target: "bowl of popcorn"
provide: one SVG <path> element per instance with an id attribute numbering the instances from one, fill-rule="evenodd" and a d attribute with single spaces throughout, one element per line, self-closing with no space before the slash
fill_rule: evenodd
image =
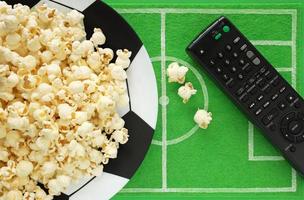
<path id="1" fill-rule="evenodd" d="M 67 1 L 22 1 L 18 4 L 10 5 L 10 1 L 0 1 L 0 196 L 0 200 L 40 200 L 63 199 L 109 199 L 123 187 L 133 175 L 143 160 L 151 141 L 155 127 L 157 115 L 157 90 L 154 72 L 148 55 L 142 43 L 130 26 L 112 9 L 100 1 Z M 146 102 L 144 107 L 142 102 Z"/>

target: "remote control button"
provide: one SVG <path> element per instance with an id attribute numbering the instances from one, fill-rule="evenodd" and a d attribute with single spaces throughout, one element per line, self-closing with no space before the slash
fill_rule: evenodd
<path id="1" fill-rule="evenodd" d="M 263 121 L 264 124 L 264 120 L 269 122 L 267 124 L 278 116 L 279 111 L 275 108 L 273 108 L 269 113 L 265 115 L 262 121 Z"/>
<path id="2" fill-rule="evenodd" d="M 219 75 L 222 71 L 222 68 L 221 67 L 217 67 L 216 70 L 216 71 Z"/>
<path id="3" fill-rule="evenodd" d="M 269 89 L 271 88 L 269 84 L 266 84 L 261 90 L 266 93 L 269 93 Z"/>
<path id="4" fill-rule="evenodd" d="M 243 93 L 245 89 L 242 87 L 240 88 L 236 91 L 236 94 L 239 96 Z"/>
<path id="5" fill-rule="evenodd" d="M 256 82 L 256 84 L 259 84 L 263 79 L 264 78 L 259 78 Z"/>
<path id="6" fill-rule="evenodd" d="M 230 77 L 226 74 L 223 74 L 223 78 L 225 81 L 229 80 Z"/>
<path id="7" fill-rule="evenodd" d="M 242 68 L 243 72 L 245 69 L 246 71 L 249 66 L 249 63 L 246 63 Z"/>
<path id="8" fill-rule="evenodd" d="M 256 85 L 254 84 L 255 85 L 250 86 L 247 91 L 249 93 L 253 94 L 255 89 L 256 89 Z"/>
<path id="9" fill-rule="evenodd" d="M 223 31 L 225 32 L 229 32 L 230 31 L 230 27 L 226 25 L 224 26 L 223 27 Z"/>
<path id="10" fill-rule="evenodd" d="M 220 51 L 218 54 L 218 58 L 223 58 L 224 56 Z"/>
<path id="11" fill-rule="evenodd" d="M 279 91 L 281 93 L 283 93 L 286 89 L 286 87 L 284 86 L 282 86 Z"/>
<path id="12" fill-rule="evenodd" d="M 246 49 L 247 45 L 245 44 L 243 44 L 240 49 L 242 51 L 244 51 Z"/>
<path id="13" fill-rule="evenodd" d="M 225 61 L 226 66 L 227 65 L 231 64 L 230 63 L 230 62 L 227 58 Z"/>
<path id="14" fill-rule="evenodd" d="M 290 134 L 297 135 L 302 132 L 303 128 L 303 123 L 300 122 L 302 121 L 294 120 L 290 122 L 288 126 L 288 132 L 289 130 Z"/>
<path id="15" fill-rule="evenodd" d="M 271 74 L 269 70 L 267 71 L 266 71 L 264 75 L 265 75 L 265 76 L 268 81 L 270 74 Z M 270 76 L 270 78 L 271 78 L 271 77 Z"/>
<path id="16" fill-rule="evenodd" d="M 266 71 L 266 68 L 264 67 L 262 67 L 259 72 L 262 74 Z"/>
<path id="17" fill-rule="evenodd" d="M 233 72 L 236 72 L 237 71 L 236 67 L 232 67 L 229 69 Z"/>
<path id="18" fill-rule="evenodd" d="M 264 108 L 268 107 L 270 104 L 269 100 L 268 102 L 267 100 L 263 105 Z"/>
<path id="19" fill-rule="evenodd" d="M 242 65 L 242 67 L 245 63 L 246 62 L 242 59 L 240 60 L 239 61 L 240 65 Z"/>
<path id="20" fill-rule="evenodd" d="M 214 59 L 213 61 L 212 58 L 209 62 L 211 66 L 215 65 Z"/>
<path id="21" fill-rule="evenodd" d="M 236 37 L 233 41 L 234 44 L 238 43 L 240 39 L 240 37 Z"/>
<path id="22" fill-rule="evenodd" d="M 204 54 L 204 50 L 199 50 L 199 52 L 202 56 Z"/>
<path id="23" fill-rule="evenodd" d="M 239 100 L 243 102 L 246 102 L 249 98 L 247 94 L 248 93 L 243 93 L 242 96 L 240 96 Z"/>
<path id="24" fill-rule="evenodd" d="M 292 103 L 295 99 L 296 98 L 295 95 L 291 94 L 289 94 L 286 96 L 286 100 L 290 103 Z"/>
<path id="25" fill-rule="evenodd" d="M 231 51 L 232 47 L 230 45 L 226 45 L 225 49 L 228 51 Z"/>
<path id="26" fill-rule="evenodd" d="M 249 85 L 253 84 L 255 82 L 255 78 L 253 77 L 249 79 L 248 82 Z"/>
<path id="27" fill-rule="evenodd" d="M 284 137 L 291 142 L 296 142 L 296 137 L 294 135 L 290 134 L 288 134 L 288 132 L 286 128 L 281 128 L 281 131 Z"/>
<path id="28" fill-rule="evenodd" d="M 262 79 L 264 80 L 259 81 L 258 86 L 262 88 L 266 86 L 267 83 L 266 80 Z"/>
<path id="29" fill-rule="evenodd" d="M 239 80 L 243 80 L 244 76 L 242 74 L 238 74 L 238 78 Z"/>
<path id="30" fill-rule="evenodd" d="M 247 51 L 246 54 L 246 56 L 250 59 L 254 57 L 256 55 L 251 51 Z"/>
<path id="31" fill-rule="evenodd" d="M 235 51 L 233 54 L 234 59 L 235 58 L 239 57 L 238 56 L 238 55 Z"/>
<path id="32" fill-rule="evenodd" d="M 260 60 L 257 56 L 254 60 L 253 58 L 253 61 L 252 61 L 254 65 L 259 65 L 260 64 Z"/>
<path id="33" fill-rule="evenodd" d="M 273 86 L 277 86 L 278 85 L 280 81 L 278 76 L 275 77 L 271 80 L 273 81 L 271 81 Z"/>
<path id="34" fill-rule="evenodd" d="M 250 108 L 248 109 L 251 109 L 256 105 L 255 102 L 251 102 L 253 103 L 250 103 L 248 107 Z"/>
<path id="35" fill-rule="evenodd" d="M 277 99 L 279 95 L 277 93 L 275 94 L 270 98 L 273 100 Z"/>
<path id="36" fill-rule="evenodd" d="M 258 96 L 257 99 L 259 101 L 260 101 L 264 98 L 264 94 L 263 96 L 262 94 Z"/>
<path id="37" fill-rule="evenodd" d="M 221 38 L 222 34 L 221 33 L 217 33 L 214 37 L 215 40 L 219 40 Z"/>
<path id="38" fill-rule="evenodd" d="M 235 80 L 234 82 L 233 78 L 230 78 L 226 83 L 226 85 L 230 88 L 232 88 L 235 84 Z"/>
<path id="39" fill-rule="evenodd" d="M 271 92 L 272 88 L 269 84 L 264 87 L 265 89 L 264 88 L 264 93 L 266 93 L 267 94 Z M 268 87 L 268 85 L 269 85 L 269 86 Z"/>
<path id="40" fill-rule="evenodd" d="M 262 111 L 262 109 L 260 108 L 256 110 L 255 115 L 258 116 Z"/>
<path id="41" fill-rule="evenodd" d="M 278 104 L 278 106 L 280 110 L 284 110 L 287 106 L 286 102 L 282 101 Z"/>
<path id="42" fill-rule="evenodd" d="M 292 113 L 289 113 L 282 118 L 281 123 L 281 127 L 286 127 L 290 121 L 294 120 L 296 117 L 295 113 L 294 112 L 290 112 Z"/>

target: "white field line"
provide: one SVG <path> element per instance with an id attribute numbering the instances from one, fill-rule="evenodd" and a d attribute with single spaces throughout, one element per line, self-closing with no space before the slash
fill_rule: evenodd
<path id="1" fill-rule="evenodd" d="M 168 8 L 149 8 L 145 9 L 139 8 L 129 8 L 123 9 L 125 8 L 118 8 L 120 9 L 115 9 L 120 13 L 138 13 L 136 14 L 143 13 L 153 13 L 157 14 L 164 13 L 188 13 L 209 14 L 250 14 L 275 15 L 290 15 L 296 12 L 296 10 L 294 9 L 196 9 L 188 8 L 190 9 Z"/>
<path id="2" fill-rule="evenodd" d="M 167 106 L 163 104 L 162 109 L 162 187 L 163 189 L 167 188 Z M 166 91 L 166 30 L 165 23 L 166 23 L 165 19 L 166 15 L 162 11 L 161 16 L 161 56 L 162 82 L 162 96 L 167 96 Z"/>
<path id="3" fill-rule="evenodd" d="M 255 156 L 254 153 L 254 125 L 250 122 L 248 120 L 248 160 L 251 161 L 276 161 L 283 160 L 285 159 L 281 156 Z"/>
<path id="4" fill-rule="evenodd" d="M 252 40 L 250 41 L 253 45 L 260 46 L 292 46 L 292 41 L 276 40 Z"/>
<path id="5" fill-rule="evenodd" d="M 296 47 L 297 29 L 297 10 L 295 10 L 295 11 L 292 15 L 292 47 L 292 58 L 291 62 L 292 68 L 292 85 L 296 90 L 297 82 L 296 84 L 297 69 L 296 67 L 297 63 Z"/>
<path id="6" fill-rule="evenodd" d="M 126 188 L 121 190 L 121 192 L 126 193 L 148 193 L 146 192 L 153 193 L 160 193 L 164 192 L 169 193 L 263 193 L 284 192 L 295 192 L 296 190 L 292 187 L 277 187 L 279 188 L 268 187 L 262 188 L 256 187 L 254 188 L 166 188 L 168 189 L 164 190 L 161 188 Z M 295 186 L 296 188 L 296 183 Z"/>

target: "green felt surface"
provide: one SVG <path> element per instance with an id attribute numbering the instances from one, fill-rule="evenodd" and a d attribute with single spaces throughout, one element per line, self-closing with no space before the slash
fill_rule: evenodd
<path id="1" fill-rule="evenodd" d="M 286 161 L 281 159 L 279 154 L 266 140 L 256 128 L 252 126 L 244 116 L 225 95 L 221 92 L 204 72 L 186 54 L 184 50 L 187 45 L 202 29 L 222 14 L 230 18 L 249 39 L 256 43 L 257 47 L 265 56 L 297 90 L 303 97 L 304 91 L 303 40 L 303 5 L 296 0 L 287 2 L 278 0 L 274 3 L 260 3 L 252 0 L 245 3 L 241 1 L 228 1 L 224 4 L 220 4 L 221 0 L 211 3 L 192 1 L 183 2 L 171 1 L 166 3 L 159 1 L 118 1 L 108 0 L 107 2 L 120 12 L 125 19 L 131 24 L 144 43 L 152 60 L 158 83 L 159 98 L 165 95 L 170 99 L 168 104 L 160 105 L 157 126 L 153 141 L 146 158 L 136 174 L 127 185 L 114 199 L 118 200 L 131 199 L 278 199 L 304 199 L 304 179 L 294 173 Z M 187 75 L 187 80 L 192 82 L 199 92 L 185 105 L 177 95 L 178 84 L 169 84 L 164 75 L 164 68 L 172 61 L 181 61 L 191 69 Z M 193 120 L 193 115 L 198 107 L 202 108 L 206 105 L 213 114 L 213 121 L 207 130 L 197 129 Z M 162 54 L 165 58 L 165 66 L 161 65 Z M 187 134 L 191 136 L 182 140 Z"/>

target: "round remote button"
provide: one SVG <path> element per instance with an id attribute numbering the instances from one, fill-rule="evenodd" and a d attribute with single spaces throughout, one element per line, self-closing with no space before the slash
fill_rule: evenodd
<path id="1" fill-rule="evenodd" d="M 230 27 L 226 25 L 224 26 L 223 27 L 223 31 L 225 32 L 229 32 L 230 31 Z"/>
<path id="2" fill-rule="evenodd" d="M 301 118 L 301 112 L 295 113 L 297 112 L 293 112 L 286 114 L 282 119 L 280 125 L 280 130 L 282 134 L 285 138 L 291 142 L 296 143 L 304 142 L 304 120 L 302 119 Z"/>
<path id="3" fill-rule="evenodd" d="M 303 130 L 303 124 L 299 121 L 297 120 L 293 120 L 295 121 L 291 121 L 288 126 L 288 132 L 290 132 L 290 134 L 297 135 Z"/>

